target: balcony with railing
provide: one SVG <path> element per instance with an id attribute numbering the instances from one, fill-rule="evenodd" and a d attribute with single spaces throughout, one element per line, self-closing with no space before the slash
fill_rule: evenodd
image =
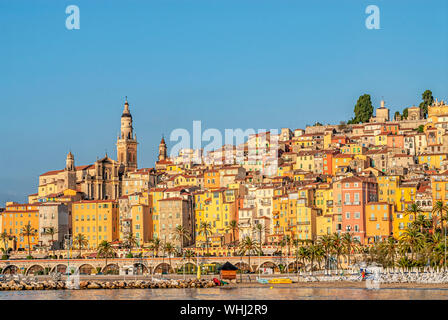
<path id="1" fill-rule="evenodd" d="M 377 221 L 377 218 L 375 217 L 371 217 L 370 216 L 369 221 Z"/>

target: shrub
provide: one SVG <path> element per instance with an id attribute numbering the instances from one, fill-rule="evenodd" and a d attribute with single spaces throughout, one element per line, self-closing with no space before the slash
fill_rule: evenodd
<path id="1" fill-rule="evenodd" d="M 34 259 L 32 255 L 29 255 L 25 258 L 30 260 L 33 259 Z"/>
<path id="2" fill-rule="evenodd" d="M 1 259 L 4 260 L 8 260 L 9 258 L 10 257 L 6 254 L 3 254 Z"/>
<path id="3" fill-rule="evenodd" d="M 128 253 L 126 256 L 126 258 L 133 258 L 133 254 L 132 253 Z"/>

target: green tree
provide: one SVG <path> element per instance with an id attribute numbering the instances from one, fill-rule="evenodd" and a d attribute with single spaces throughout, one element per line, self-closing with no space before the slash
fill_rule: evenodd
<path id="1" fill-rule="evenodd" d="M 168 255 L 169 260 L 170 268 L 172 268 L 171 260 L 171 256 L 176 250 L 174 246 L 174 245 L 169 242 L 168 242 L 164 244 L 164 250 Z"/>
<path id="2" fill-rule="evenodd" d="M 132 248 L 134 248 L 137 244 L 137 240 L 133 234 L 133 233 L 134 232 L 130 231 L 126 233 L 123 240 L 124 246 L 127 250 L 128 248 L 128 253 L 131 253 Z"/>
<path id="3" fill-rule="evenodd" d="M 423 247 L 424 245 L 424 235 L 416 228 L 411 226 L 404 231 L 400 238 L 400 241 L 402 245 L 404 251 L 407 251 L 407 249 L 410 249 L 411 253 L 411 259 L 413 262 L 415 253 L 419 252 Z"/>
<path id="4" fill-rule="evenodd" d="M 88 241 L 85 235 L 78 233 L 73 240 L 73 242 L 79 250 L 79 256 L 82 257 L 82 249 L 88 245 Z"/>
<path id="5" fill-rule="evenodd" d="M 331 253 L 332 253 L 333 247 L 333 240 L 330 235 L 322 235 L 318 241 L 319 244 L 323 250 L 325 254 L 325 270 L 327 270 Z"/>
<path id="6" fill-rule="evenodd" d="M 150 249 L 153 250 L 153 256 L 157 257 L 161 246 L 161 240 L 158 238 L 153 238 L 155 239 L 150 240 Z"/>
<path id="7" fill-rule="evenodd" d="M 232 235 L 233 254 L 235 257 L 235 251 L 237 239 L 236 238 L 236 233 L 239 229 L 239 225 L 237 221 L 235 220 L 231 220 L 229 223 L 229 224 L 226 229 L 230 231 L 231 231 Z"/>
<path id="8" fill-rule="evenodd" d="M 336 266 L 338 270 L 340 266 L 341 268 L 340 261 L 340 257 L 344 250 L 343 240 L 339 233 L 336 232 L 331 235 L 332 243 L 332 250 L 335 252 L 336 256 Z"/>
<path id="9" fill-rule="evenodd" d="M 257 254 L 258 252 L 258 246 L 257 242 L 253 240 L 248 236 L 246 236 L 242 241 L 240 245 L 240 254 L 243 255 L 248 254 L 248 259 L 249 267 L 251 270 L 250 258 L 253 253 Z"/>
<path id="10" fill-rule="evenodd" d="M 47 235 L 51 236 L 51 242 L 53 250 L 53 256 L 55 256 L 54 239 L 54 237 L 58 232 L 57 228 L 53 227 L 49 227 L 45 228 L 44 234 Z"/>
<path id="11" fill-rule="evenodd" d="M 443 212 L 448 210 L 448 206 L 447 208 L 442 201 L 437 201 L 433 206 L 432 212 L 433 214 L 432 218 L 433 224 L 433 232 L 435 232 L 438 222 L 439 220 L 442 227 L 443 217 Z"/>
<path id="12" fill-rule="evenodd" d="M 4 253 L 7 257 L 8 253 L 8 240 L 10 239 L 10 235 L 5 231 L 1 233 L 0 234 L 0 240 L 2 240 L 4 245 Z"/>
<path id="13" fill-rule="evenodd" d="M 30 237 L 32 237 L 36 235 L 37 234 L 37 230 L 32 227 L 30 223 L 26 224 L 21 230 L 20 235 L 23 236 L 27 237 L 28 247 L 28 256 L 31 257 L 31 250 Z"/>
<path id="14" fill-rule="evenodd" d="M 208 223 L 204 221 L 200 223 L 199 228 L 199 234 L 204 236 L 206 240 L 207 256 L 209 253 L 209 236 L 210 236 L 212 232 L 212 228 L 211 223 Z"/>
<path id="15" fill-rule="evenodd" d="M 109 241 L 104 240 L 98 245 L 97 252 L 97 257 L 100 258 L 105 258 L 105 268 L 107 265 L 107 259 L 115 257 L 115 252 Z"/>
<path id="16" fill-rule="evenodd" d="M 417 129 L 418 134 L 419 133 L 423 133 L 424 131 L 424 125 L 420 125 Z"/>
<path id="17" fill-rule="evenodd" d="M 427 117 L 428 111 L 428 106 L 432 105 L 434 100 L 431 90 L 425 90 L 422 94 L 422 101 L 419 106 L 425 118 Z"/>
<path id="18" fill-rule="evenodd" d="M 403 119 L 407 119 L 408 117 L 408 108 L 404 108 L 402 113 L 402 117 Z"/>
<path id="19" fill-rule="evenodd" d="M 343 250 L 347 257 L 348 261 L 348 265 L 352 264 L 351 263 L 351 254 L 355 252 L 358 245 L 359 247 L 360 243 L 357 239 L 355 239 L 350 233 L 346 232 L 348 233 L 344 233 L 342 237 L 342 245 L 344 249 L 345 250 Z"/>
<path id="20" fill-rule="evenodd" d="M 262 239 L 261 239 L 263 231 L 266 232 L 268 232 L 267 228 L 265 228 L 262 224 L 258 223 L 253 227 L 254 233 L 255 231 L 258 235 L 259 249 L 259 253 L 262 254 Z"/>
<path id="21" fill-rule="evenodd" d="M 373 114 L 373 106 L 371 100 L 371 98 L 369 94 L 365 94 L 361 96 L 360 96 L 354 108 L 354 112 L 355 116 L 351 122 L 351 123 L 355 124 L 360 123 L 364 123 L 369 121 Z"/>
<path id="22" fill-rule="evenodd" d="M 183 252 L 184 242 L 184 240 L 190 240 L 191 238 L 189 231 L 184 227 L 181 225 L 177 225 L 173 232 L 175 239 L 179 240 L 180 242 L 180 249 L 181 253 Z"/>

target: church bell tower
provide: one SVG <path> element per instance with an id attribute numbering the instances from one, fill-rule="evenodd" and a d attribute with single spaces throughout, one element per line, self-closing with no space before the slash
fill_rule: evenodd
<path id="1" fill-rule="evenodd" d="M 121 118 L 121 130 L 120 135 L 117 140 L 117 158 L 119 163 L 124 165 L 126 171 L 132 171 L 137 169 L 137 140 L 136 136 L 133 132 L 132 116 L 130 112 L 128 102 L 126 97 L 123 112 Z"/>

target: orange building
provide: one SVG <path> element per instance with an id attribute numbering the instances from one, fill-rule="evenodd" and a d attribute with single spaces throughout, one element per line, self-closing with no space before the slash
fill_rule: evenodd
<path id="1" fill-rule="evenodd" d="M 366 233 L 367 243 L 369 244 L 383 240 L 387 238 L 392 235 L 392 229 L 393 205 L 386 202 L 373 202 L 366 204 L 365 208 L 366 224 Z"/>
<path id="2" fill-rule="evenodd" d="M 219 170 L 208 170 L 204 172 L 204 187 L 207 189 L 215 189 L 220 188 L 220 177 Z"/>
<path id="3" fill-rule="evenodd" d="M 2 215 L 2 232 L 6 232 L 12 239 L 9 245 L 14 250 L 28 250 L 28 237 L 21 234 L 23 229 L 28 224 L 30 224 L 34 231 L 34 235 L 29 236 L 30 245 L 32 250 L 39 244 L 39 236 L 38 232 L 39 228 L 39 204 L 19 204 L 11 202 L 6 204 L 6 208 Z"/>
<path id="4" fill-rule="evenodd" d="M 404 149 L 404 136 L 402 135 L 393 135 L 389 134 L 388 136 L 387 134 L 387 146 L 390 148 L 397 148 Z"/>

